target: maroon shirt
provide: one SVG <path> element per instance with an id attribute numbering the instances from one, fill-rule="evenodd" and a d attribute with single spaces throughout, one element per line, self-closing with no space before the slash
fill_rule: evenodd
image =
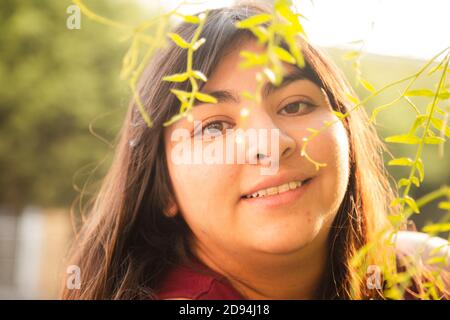
<path id="1" fill-rule="evenodd" d="M 197 260 L 193 262 L 194 268 L 187 265 L 180 265 L 172 268 L 162 280 L 157 293 L 158 299 L 185 298 L 196 300 L 246 300 L 239 292 L 234 289 L 228 280 L 223 276 L 215 272 L 202 263 Z"/>
<path id="2" fill-rule="evenodd" d="M 193 258 L 192 265 L 182 264 L 171 268 L 162 280 L 156 294 L 158 299 L 185 298 L 195 300 L 248 300 L 239 293 L 224 276 L 212 270 L 202 262 L 195 258 Z M 413 300 L 418 299 L 406 291 L 404 298 L 406 300 Z M 404 267 L 398 265 L 400 272 L 406 271 Z M 416 290 L 414 283 L 411 289 Z"/>

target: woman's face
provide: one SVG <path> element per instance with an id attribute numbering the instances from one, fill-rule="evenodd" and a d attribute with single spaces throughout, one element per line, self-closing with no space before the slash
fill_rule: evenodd
<path id="1" fill-rule="evenodd" d="M 165 143 L 169 173 L 174 189 L 177 208 L 193 232 L 195 242 L 207 248 L 219 248 L 233 253 L 260 252 L 275 254 L 287 253 L 302 249 L 328 230 L 346 191 L 349 172 L 349 143 L 343 123 L 338 122 L 312 140 L 308 145 L 307 152 L 312 159 L 328 165 L 318 171 L 301 153 L 302 139 L 310 134 L 307 128 L 321 128 L 324 122 L 336 120 L 325 94 L 318 85 L 307 79 L 291 79 L 285 84 L 272 90 L 260 103 L 244 98 L 242 92 L 247 91 L 253 93 L 257 90 L 256 74 L 260 69 L 241 69 L 238 64 L 243 61 L 239 54 L 240 49 L 258 52 L 265 50 L 255 42 L 249 41 L 223 58 L 201 92 L 214 94 L 219 100 L 218 104 L 204 103 L 193 107 L 191 122 L 186 117 L 165 129 Z M 224 150 L 226 145 L 243 145 L 247 155 L 247 163 L 238 163 L 234 156 L 232 163 L 212 163 L 174 160 L 181 147 L 191 147 L 201 141 L 203 145 L 203 152 L 216 146 L 216 150 Z M 253 129 L 266 134 L 269 154 L 261 151 L 276 163 L 274 156 L 278 153 L 278 170 L 270 175 L 261 175 L 261 168 L 268 166 L 268 162 L 249 163 L 262 149 L 233 132 L 225 129 L 239 129 L 245 130 Z M 187 129 L 193 135 L 173 142 L 172 136 L 178 129 Z M 270 141 L 271 129 L 279 130 L 279 141 Z M 285 64 L 285 74 L 289 74 L 296 69 Z M 310 178 L 309 182 L 299 187 L 297 182 Z M 258 197 L 250 199 L 246 197 L 258 190 Z M 195 121 L 202 121 L 201 126 L 194 127 Z M 277 153 L 273 146 L 279 147 Z"/>

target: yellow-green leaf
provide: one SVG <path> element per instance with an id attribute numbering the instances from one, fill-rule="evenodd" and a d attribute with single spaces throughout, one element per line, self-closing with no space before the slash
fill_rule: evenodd
<path id="1" fill-rule="evenodd" d="M 364 79 L 360 79 L 360 83 L 364 86 L 363 87 L 367 89 L 368 91 L 373 92 L 375 91 L 375 89 L 368 81 Z"/>
<path id="2" fill-rule="evenodd" d="M 393 166 L 410 166 L 413 164 L 413 160 L 409 158 L 403 157 L 405 158 L 397 158 L 389 161 L 388 164 L 388 165 Z"/>
<path id="3" fill-rule="evenodd" d="M 180 74 L 175 74 L 163 77 L 162 81 L 177 82 L 182 82 L 186 81 L 189 77 L 189 74 L 187 73 L 178 73 Z"/>
<path id="4" fill-rule="evenodd" d="M 168 33 L 168 35 L 172 41 L 180 47 L 186 49 L 190 47 L 190 44 L 186 41 L 179 35 L 175 33 Z"/>
<path id="5" fill-rule="evenodd" d="M 253 34 L 257 37 L 259 42 L 262 43 L 263 43 L 267 42 L 269 38 L 269 34 L 266 28 L 265 28 L 261 26 L 257 26 L 255 27 L 251 27 L 250 29 Z"/>
<path id="6" fill-rule="evenodd" d="M 450 137 L 450 128 L 449 126 L 445 126 L 444 128 L 444 124 L 441 119 L 439 119 L 434 117 L 430 119 L 432 124 L 439 132 L 444 131 L 444 134 L 448 137 Z"/>
<path id="7" fill-rule="evenodd" d="M 343 59 L 346 60 L 352 60 L 359 57 L 361 54 L 361 52 L 359 51 L 350 51 L 348 52 L 347 52 L 343 55 Z"/>
<path id="8" fill-rule="evenodd" d="M 408 96 L 419 96 L 432 97 L 436 94 L 434 92 L 428 89 L 418 89 L 414 90 L 411 90 L 406 92 L 405 95 Z"/>
<path id="9" fill-rule="evenodd" d="M 284 49 L 280 47 L 276 46 L 274 49 L 274 52 L 280 60 L 284 61 L 291 64 L 295 64 L 296 62 L 295 58 L 287 51 Z"/>
<path id="10" fill-rule="evenodd" d="M 432 137 L 425 137 L 424 139 L 424 143 L 427 144 L 435 144 L 444 143 L 445 141 L 446 140 L 440 137 L 434 136 Z"/>
<path id="11" fill-rule="evenodd" d="M 340 119 L 342 120 L 343 119 L 346 117 L 344 114 L 338 111 L 334 111 L 334 110 L 332 111 L 334 115 L 335 115 Z"/>
<path id="12" fill-rule="evenodd" d="M 418 187 L 420 186 L 420 183 L 417 177 L 413 176 L 411 178 L 411 182 Z"/>
<path id="13" fill-rule="evenodd" d="M 441 202 L 440 202 L 438 206 L 439 206 L 440 209 L 446 210 L 450 210 L 450 202 L 448 201 L 443 201 Z"/>
<path id="14" fill-rule="evenodd" d="M 446 264 L 446 256 L 437 256 L 439 257 L 434 257 L 427 259 L 426 264 L 430 265 L 433 264 Z"/>
<path id="15" fill-rule="evenodd" d="M 270 14 L 257 14 L 259 15 L 254 15 L 242 21 L 238 21 L 236 24 L 237 29 L 238 28 L 248 28 L 252 27 L 268 22 L 272 20 L 272 15 Z"/>
<path id="16" fill-rule="evenodd" d="M 178 15 L 182 17 L 185 22 L 195 24 L 199 24 L 200 22 L 200 18 L 198 16 L 188 15 Z"/>
<path id="17" fill-rule="evenodd" d="M 249 51 L 244 50 L 240 52 L 240 56 L 244 57 L 246 60 L 240 64 L 240 66 L 246 68 L 258 65 L 263 65 L 267 63 L 267 55 L 265 54 L 259 54 Z"/>
<path id="18" fill-rule="evenodd" d="M 420 183 L 418 178 L 414 176 L 409 179 L 403 178 L 398 181 L 398 186 L 401 187 L 410 185 L 412 183 L 418 187 L 420 186 Z"/>
<path id="19" fill-rule="evenodd" d="M 178 99 L 183 102 L 190 98 L 191 94 L 191 92 L 188 92 L 180 90 L 174 89 L 169 90 L 174 94 L 175 94 Z"/>
<path id="20" fill-rule="evenodd" d="M 248 91 L 244 91 L 241 93 L 242 97 L 243 97 L 247 99 L 255 101 L 257 100 L 256 96 Z"/>
<path id="21" fill-rule="evenodd" d="M 429 233 L 438 233 L 450 231 L 450 223 L 440 223 L 438 224 L 432 224 L 426 225 L 423 229 L 424 232 Z"/>
<path id="22" fill-rule="evenodd" d="M 214 97 L 210 95 L 203 93 L 197 92 L 195 95 L 196 99 L 197 99 L 203 102 L 210 103 L 217 103 L 217 99 Z"/>
<path id="23" fill-rule="evenodd" d="M 443 100 L 450 99 L 450 92 L 448 91 L 443 91 L 445 92 L 440 92 L 438 96 L 439 98 L 439 99 Z"/>
<path id="24" fill-rule="evenodd" d="M 419 126 L 423 124 L 428 117 L 429 116 L 424 115 L 420 115 L 418 116 L 417 116 L 412 127 L 411 128 L 409 132 L 409 135 L 414 135 L 415 132 Z"/>
<path id="25" fill-rule="evenodd" d="M 406 196 L 405 195 L 404 200 L 412 210 L 416 213 L 420 213 L 419 207 L 417 205 L 416 201 L 412 198 L 408 196 Z"/>
<path id="26" fill-rule="evenodd" d="M 192 47 L 192 48 L 195 52 L 200 46 L 204 44 L 206 40 L 205 38 L 200 38 L 202 39 L 197 40 Z"/>
<path id="27" fill-rule="evenodd" d="M 406 135 L 399 135 L 395 136 L 391 136 L 384 139 L 386 140 L 384 141 L 393 143 L 412 144 L 416 144 L 420 143 L 421 139 L 416 136 Z"/>
<path id="28" fill-rule="evenodd" d="M 398 181 L 398 186 L 400 187 L 407 186 L 412 182 L 408 179 L 403 178 Z"/>
<path id="29" fill-rule="evenodd" d="M 305 61 L 302 53 L 297 43 L 292 37 L 288 37 L 287 39 L 286 37 L 286 42 L 288 43 L 290 52 L 295 58 L 298 66 L 301 68 L 304 68 L 305 66 Z"/>
<path id="30" fill-rule="evenodd" d="M 164 126 L 168 126 L 183 118 L 187 116 L 187 113 L 185 112 L 181 113 L 179 113 L 171 117 L 171 119 L 167 121 L 162 125 Z"/>
<path id="31" fill-rule="evenodd" d="M 394 198 L 396 199 L 392 200 L 389 206 L 392 207 L 396 206 L 396 205 L 404 203 L 404 199 L 400 198 Z"/>
<path id="32" fill-rule="evenodd" d="M 306 130 L 312 133 L 317 133 L 318 131 L 318 130 L 311 128 L 307 128 Z"/>
<path id="33" fill-rule="evenodd" d="M 264 68 L 263 72 L 269 80 L 272 83 L 276 83 L 277 81 L 277 79 L 275 73 L 269 68 Z"/>
<path id="34" fill-rule="evenodd" d="M 193 73 L 192 73 L 194 77 L 201 80 L 205 82 L 207 81 L 207 77 L 200 71 L 193 71 Z"/>
<path id="35" fill-rule="evenodd" d="M 421 159 L 420 158 L 416 164 L 416 167 L 419 173 L 419 177 L 421 182 L 424 180 L 424 170 L 423 163 Z"/>
<path id="36" fill-rule="evenodd" d="M 346 93 L 346 97 L 353 103 L 356 104 L 360 103 L 359 102 L 358 98 L 357 98 L 352 95 L 348 93 Z"/>

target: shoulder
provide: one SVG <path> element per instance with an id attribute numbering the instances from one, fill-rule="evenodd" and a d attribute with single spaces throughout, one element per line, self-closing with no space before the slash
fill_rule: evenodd
<path id="1" fill-rule="evenodd" d="M 420 263 L 427 264 L 433 259 L 437 258 L 443 261 L 442 266 L 450 272 L 450 249 L 449 242 L 442 238 L 428 235 L 428 234 L 420 232 L 408 231 L 399 231 L 397 235 L 396 247 L 399 252 L 416 258 Z"/>
<path id="2" fill-rule="evenodd" d="M 240 300 L 244 299 L 231 285 L 223 276 L 219 275 L 204 267 L 203 270 L 195 270 L 187 266 L 180 265 L 171 269 L 162 280 L 158 289 L 157 292 L 158 299 L 167 300 Z"/>

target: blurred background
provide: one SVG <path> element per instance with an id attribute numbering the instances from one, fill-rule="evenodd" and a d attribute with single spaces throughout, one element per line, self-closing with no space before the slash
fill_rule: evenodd
<path id="1" fill-rule="evenodd" d="M 81 204 L 94 193 L 111 160 L 114 141 L 125 113 L 130 95 L 126 81 L 119 79 L 122 59 L 131 43 L 118 35 L 115 29 L 91 21 L 82 14 L 80 29 L 69 29 L 67 25 L 69 1 L 24 1 L 2 0 L 0 7 L 0 284 L 0 299 L 56 299 L 64 271 L 64 257 L 73 235 L 73 226 L 70 208 L 77 212 Z M 341 1 L 311 0 L 295 2 L 306 19 L 304 25 L 310 40 L 328 53 L 343 71 L 362 99 L 370 93 L 358 83 L 358 73 L 376 88 L 414 73 L 434 55 L 450 45 L 450 29 L 448 23 L 449 2 L 444 0 L 384 1 L 380 0 L 366 1 L 347 0 Z M 86 4 L 98 14 L 133 25 L 173 8 L 181 1 L 173 0 L 161 2 L 154 0 L 85 0 Z M 417 198 L 450 182 L 450 152 L 447 144 L 442 151 L 436 146 L 426 146 L 424 156 L 425 180 L 420 189 L 413 188 L 410 195 Z M 406 101 L 401 101 L 392 108 L 379 114 L 377 122 L 381 137 L 407 132 L 414 120 Z M 432 221 L 437 221 L 443 212 L 433 203 L 421 209 L 421 214 L 413 217 L 418 229 Z M 372 100 L 367 106 L 368 111 L 397 97 L 402 87 L 395 87 Z M 235 1 L 210 1 L 181 8 L 187 13 L 231 4 Z M 389 150 L 396 156 L 414 156 L 416 146 L 390 145 Z M 435 89 L 438 75 L 418 79 L 417 87 Z M 406 168 L 388 167 L 396 181 L 407 174 Z M 412 99 L 422 111 L 430 101 L 424 98 Z"/>

